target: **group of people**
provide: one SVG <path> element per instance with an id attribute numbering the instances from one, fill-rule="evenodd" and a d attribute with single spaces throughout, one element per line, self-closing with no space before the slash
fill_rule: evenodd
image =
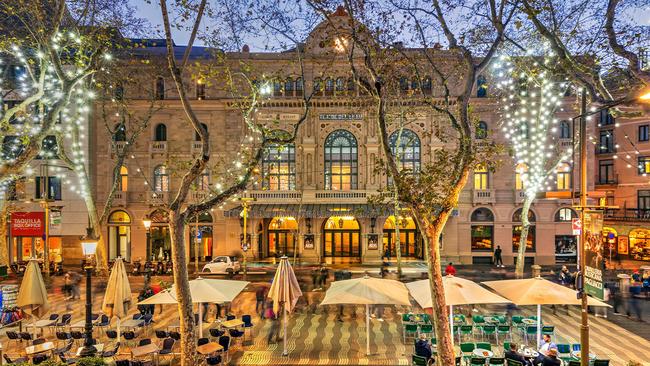
<path id="1" fill-rule="evenodd" d="M 316 289 L 322 289 L 326 284 L 329 273 L 329 271 L 326 267 L 321 265 L 320 268 L 314 269 L 311 274 L 312 280 L 312 284 L 315 290 Z"/>

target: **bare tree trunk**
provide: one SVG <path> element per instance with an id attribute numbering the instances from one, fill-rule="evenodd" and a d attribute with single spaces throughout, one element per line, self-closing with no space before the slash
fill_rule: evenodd
<path id="1" fill-rule="evenodd" d="M 169 222 L 174 282 L 178 304 L 178 312 L 180 328 L 180 333 L 182 334 L 180 351 L 181 355 L 181 366 L 193 366 L 199 363 L 196 350 L 196 344 L 195 327 L 193 306 L 189 286 L 188 267 L 186 259 L 184 229 L 184 221 L 182 215 L 176 211 L 170 211 Z"/>
<path id="2" fill-rule="evenodd" d="M 398 278 L 401 278 L 402 273 L 401 250 L 401 246 L 400 231 L 398 219 L 400 214 L 400 208 L 398 195 L 396 186 L 395 189 L 394 206 L 395 228 L 395 244 L 397 263 L 397 268 Z"/>
<path id="3" fill-rule="evenodd" d="M 525 256 L 527 239 L 530 226 L 530 223 L 528 217 L 529 212 L 533 199 L 526 194 L 521 211 L 521 230 L 519 244 L 516 267 L 515 272 L 516 278 L 523 278 L 524 274 L 525 264 Z"/>
<path id="4" fill-rule="evenodd" d="M 108 262 L 106 247 L 104 240 L 102 226 L 99 217 L 94 198 L 92 196 L 89 180 L 84 180 L 88 194 L 84 196 L 84 202 L 88 211 L 89 223 L 94 239 L 98 240 L 96 251 L 97 270 L 98 274 L 105 276 L 108 275 L 108 271 L 107 260 Z"/>
<path id="5" fill-rule="evenodd" d="M 8 227 L 9 209 L 7 200 L 2 200 L 0 203 L 0 266 L 2 265 L 9 266 L 8 239 Z"/>

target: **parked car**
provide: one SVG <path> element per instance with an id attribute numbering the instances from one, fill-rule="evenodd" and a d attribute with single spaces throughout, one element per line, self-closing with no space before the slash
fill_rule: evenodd
<path id="1" fill-rule="evenodd" d="M 203 267 L 203 272 L 226 274 L 230 275 L 239 273 L 241 266 L 236 256 L 218 256 Z"/>

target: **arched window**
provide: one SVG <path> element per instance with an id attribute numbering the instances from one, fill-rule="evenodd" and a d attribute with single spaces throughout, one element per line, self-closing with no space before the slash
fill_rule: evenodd
<path id="1" fill-rule="evenodd" d="M 494 240 L 494 214 L 488 208 L 480 207 L 473 211 L 471 215 L 471 251 L 492 251 Z"/>
<path id="2" fill-rule="evenodd" d="M 298 96 L 303 96 L 304 90 L 304 86 L 303 79 L 301 78 L 297 78 L 295 82 L 295 95 Z"/>
<path id="3" fill-rule="evenodd" d="M 481 164 L 474 169 L 474 190 L 487 190 L 489 187 L 489 174 L 486 164 Z"/>
<path id="4" fill-rule="evenodd" d="M 512 220 L 514 222 L 521 222 L 522 208 L 519 208 L 513 213 Z M 533 211 L 529 209 L 528 212 L 528 219 L 531 223 L 536 221 L 536 217 L 534 212 Z"/>
<path id="5" fill-rule="evenodd" d="M 167 141 L 166 125 L 164 123 L 160 123 L 156 125 L 155 130 L 155 141 L 161 142 L 163 141 Z"/>
<path id="6" fill-rule="evenodd" d="M 519 163 L 515 168 L 515 185 L 516 190 L 524 190 L 525 188 L 525 183 L 527 178 L 526 175 L 528 171 L 528 166 L 524 163 Z"/>
<path id="7" fill-rule="evenodd" d="M 121 166 L 119 171 L 118 184 L 118 190 L 124 192 L 128 191 L 128 168 L 125 166 Z"/>
<path id="8" fill-rule="evenodd" d="M 399 162 L 400 170 L 415 173 L 419 172 L 420 168 L 420 140 L 416 133 L 408 129 L 403 129 L 394 132 L 389 138 L 389 142 L 391 147 L 392 152 Z M 398 146 L 398 139 L 399 141 L 399 149 Z"/>
<path id="9" fill-rule="evenodd" d="M 476 128 L 475 135 L 476 139 L 484 139 L 487 137 L 488 131 L 488 127 L 487 123 L 483 121 L 479 121 Z"/>
<path id="10" fill-rule="evenodd" d="M 336 81 L 336 91 L 337 93 L 341 93 L 345 91 L 346 87 L 346 83 L 344 78 L 337 78 Z"/>
<path id="11" fill-rule="evenodd" d="M 114 141 L 118 142 L 122 142 L 126 141 L 126 134 L 125 127 L 123 123 L 118 123 L 120 124 L 115 125 L 115 131 L 113 137 Z"/>
<path id="12" fill-rule="evenodd" d="M 295 86 L 294 82 L 292 78 L 287 78 L 285 81 L 284 88 L 284 92 L 285 96 L 293 96 L 294 94 L 294 86 Z"/>
<path id="13" fill-rule="evenodd" d="M 155 88 L 155 98 L 158 100 L 164 100 L 165 98 L 165 82 L 163 77 L 159 77 L 156 79 Z"/>
<path id="14" fill-rule="evenodd" d="M 568 139 L 572 138 L 572 135 L 570 125 L 568 121 L 564 120 L 560 122 L 560 138 L 564 139 Z"/>
<path id="15" fill-rule="evenodd" d="M 322 79 L 318 78 L 315 78 L 313 82 L 313 91 L 314 95 L 318 96 L 322 95 L 323 89 L 323 84 Z"/>
<path id="16" fill-rule="evenodd" d="M 276 96 L 282 96 L 283 89 L 282 82 L 277 80 L 274 80 L 273 83 L 273 95 Z"/>
<path id="17" fill-rule="evenodd" d="M 422 89 L 425 94 L 430 95 L 432 92 L 432 82 L 431 77 L 428 76 L 424 78 L 424 79 L 422 82 Z"/>
<path id="18" fill-rule="evenodd" d="M 328 96 L 332 96 L 334 92 L 334 80 L 330 78 L 327 78 L 325 81 L 325 95 Z"/>
<path id="19" fill-rule="evenodd" d="M 485 77 L 486 76 L 480 75 L 477 78 L 477 97 L 479 98 L 483 98 L 487 97 L 487 81 Z"/>
<path id="20" fill-rule="evenodd" d="M 556 213 L 554 218 L 555 222 L 571 222 L 573 218 L 578 218 L 578 216 L 576 212 L 570 208 L 569 208 L 563 207 L 565 208 L 560 208 Z"/>
<path id="21" fill-rule="evenodd" d="M 200 141 L 201 139 L 200 140 L 200 135 L 199 133 L 195 131 L 195 141 Z M 202 123 L 201 124 L 202 128 L 205 129 L 206 133 L 208 130 L 208 128 L 206 124 Z"/>
<path id="22" fill-rule="evenodd" d="M 283 145 L 277 144 L 272 144 L 265 151 L 262 162 L 263 188 L 270 190 L 295 190 L 295 145 L 292 143 Z M 278 130 L 276 133 L 288 135 L 285 131 Z"/>
<path id="23" fill-rule="evenodd" d="M 165 165 L 160 165 L 154 168 L 154 188 L 153 186 L 155 192 L 165 192 L 169 191 L 169 175 L 167 169 Z"/>
<path id="24" fill-rule="evenodd" d="M 118 257 L 120 257 L 127 261 L 130 261 L 130 231 L 131 219 L 128 213 L 122 210 L 111 213 L 108 219 L 108 234 L 109 260 L 113 260 Z"/>
<path id="25" fill-rule="evenodd" d="M 567 163 L 562 163 L 558 165 L 556 173 L 556 190 L 571 190 L 571 166 Z"/>
<path id="26" fill-rule="evenodd" d="M 536 217 L 533 211 L 529 209 L 528 214 L 529 227 L 526 239 L 526 251 L 535 251 L 536 233 L 535 227 Z M 517 252 L 519 248 L 520 241 L 523 228 L 522 225 L 518 225 L 514 224 L 512 231 L 512 236 L 513 252 Z M 518 208 L 513 215 L 512 220 L 515 223 L 521 223 L 522 208 Z"/>
<path id="27" fill-rule="evenodd" d="M 419 80 L 417 78 L 413 78 L 411 81 L 410 89 L 412 90 L 416 90 L 416 92 L 419 88 Z"/>
<path id="28" fill-rule="evenodd" d="M 336 130 L 329 135 L 326 139 L 324 148 L 325 172 L 325 188 L 332 190 L 346 190 L 357 189 L 357 141 L 353 134 L 345 130 Z"/>

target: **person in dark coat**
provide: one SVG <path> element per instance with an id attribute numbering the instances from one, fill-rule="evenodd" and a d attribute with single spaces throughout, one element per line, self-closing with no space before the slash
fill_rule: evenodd
<path id="1" fill-rule="evenodd" d="M 431 358 L 432 356 L 432 352 L 431 345 L 427 339 L 425 334 L 420 334 L 420 338 L 416 341 L 415 348 L 415 353 L 417 356 L 424 357 L 427 359 L 427 363 Z"/>
<path id="2" fill-rule="evenodd" d="M 519 361 L 520 362 L 524 365 L 530 365 L 530 363 L 527 359 L 517 352 L 517 344 L 513 343 L 510 343 L 509 348 L 504 354 L 504 358 L 507 360 Z"/>

